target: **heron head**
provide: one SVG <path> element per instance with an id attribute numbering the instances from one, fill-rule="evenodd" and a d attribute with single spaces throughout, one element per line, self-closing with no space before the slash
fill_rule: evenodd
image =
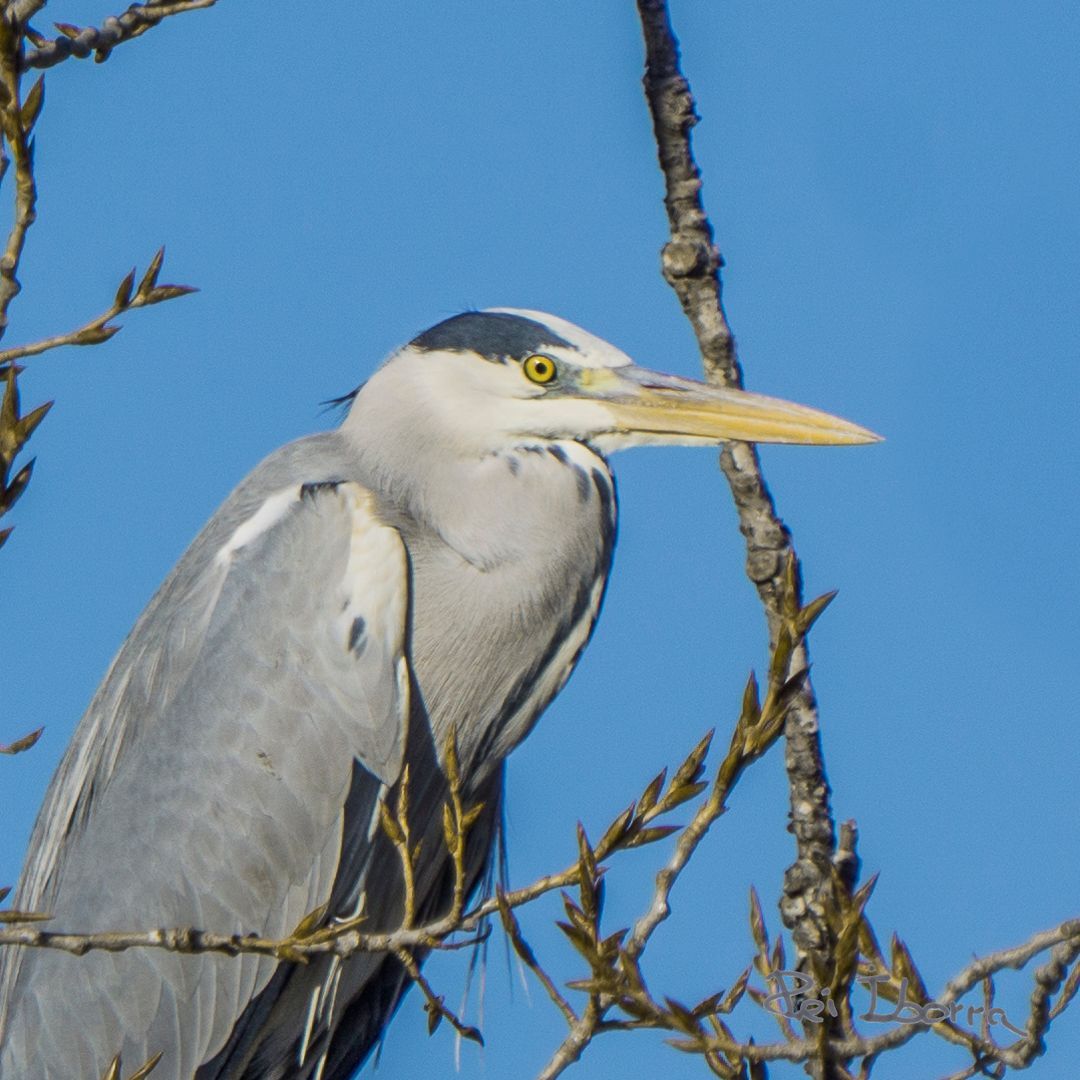
<path id="1" fill-rule="evenodd" d="M 558 317 L 531 310 L 500 308 L 457 315 L 422 333 L 392 357 L 368 385 L 392 383 L 395 396 L 410 395 L 413 417 L 428 416 L 440 430 L 453 429 L 464 443 L 494 450 L 529 439 L 569 439 L 587 442 L 606 452 L 644 444 L 711 445 L 733 440 L 830 445 L 869 443 L 880 440 L 873 432 L 830 414 L 774 398 L 641 368 L 611 344 Z"/>

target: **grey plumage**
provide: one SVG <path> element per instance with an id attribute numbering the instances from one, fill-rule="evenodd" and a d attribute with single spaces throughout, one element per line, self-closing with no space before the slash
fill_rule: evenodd
<path id="1" fill-rule="evenodd" d="M 435 917 L 448 906 L 452 877 L 441 837 L 441 810 L 448 794 L 439 755 L 451 730 L 457 738 L 467 801 L 485 806 L 469 837 L 468 878 L 474 888 L 487 867 L 502 805 L 503 762 L 565 682 L 588 639 L 602 600 L 615 536 L 616 490 L 602 450 L 640 442 L 715 442 L 726 436 L 714 414 L 737 407 L 802 431 L 799 441 L 867 441 L 867 432 L 823 415 L 747 395 L 734 400 L 688 382 L 635 369 L 619 351 L 563 321 L 532 312 L 470 313 L 429 330 L 396 355 L 361 389 L 341 430 L 300 440 L 271 455 L 237 488 L 191 545 L 132 630 L 82 721 L 45 798 L 18 893 L 19 907 L 51 911 L 56 928 L 78 932 L 179 926 L 281 937 L 322 904 L 329 920 L 364 912 L 371 930 L 393 929 L 402 917 L 399 857 L 377 826 L 377 809 L 410 763 L 410 816 L 425 853 L 416 880 L 421 918 Z M 155 1079 L 349 1078 L 374 1045 L 402 994 L 404 974 L 394 959 L 376 955 L 298 965 L 254 957 L 180 956 L 153 949 L 75 957 L 43 950 L 8 950 L 0 974 L 0 1073 L 4 1077 L 97 1078 L 118 1051 L 129 1069 L 162 1050 Z M 537 350 L 559 367 L 554 386 L 529 381 L 520 362 Z M 671 427 L 692 401 L 697 414 Z"/>

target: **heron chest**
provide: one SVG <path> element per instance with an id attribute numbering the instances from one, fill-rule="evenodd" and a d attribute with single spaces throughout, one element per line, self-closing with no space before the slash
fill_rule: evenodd
<path id="1" fill-rule="evenodd" d="M 506 469 L 503 485 L 486 485 L 482 527 L 500 539 L 500 558 L 468 557 L 435 531 L 404 528 L 412 575 L 410 634 L 411 663 L 438 746 L 451 729 L 456 730 L 463 757 L 498 762 L 524 738 L 545 706 L 565 683 L 588 639 L 601 604 L 615 539 L 616 505 L 614 482 L 602 459 L 588 451 L 571 456 L 557 449 L 525 450 L 496 467 Z"/>

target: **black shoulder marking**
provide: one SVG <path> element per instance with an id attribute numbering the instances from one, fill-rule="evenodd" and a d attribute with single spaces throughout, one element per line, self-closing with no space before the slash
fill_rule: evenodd
<path id="1" fill-rule="evenodd" d="M 553 346 L 573 348 L 574 346 L 541 322 L 508 313 L 482 312 L 467 312 L 448 319 L 425 331 L 410 342 L 411 347 L 425 351 L 473 351 L 493 362 L 505 362 L 507 358 L 521 358 Z"/>
<path id="2" fill-rule="evenodd" d="M 594 468 L 592 472 L 592 479 L 601 503 L 601 526 L 603 541 L 605 549 L 610 551 L 614 546 L 617 526 L 617 498 L 614 482 L 614 477 L 609 474 L 605 475 L 602 470 Z"/>
<path id="3" fill-rule="evenodd" d="M 354 618 L 349 631 L 348 646 L 349 650 L 358 655 L 363 652 L 365 645 L 364 636 L 366 629 L 366 623 L 363 617 L 358 616 Z"/>
<path id="4" fill-rule="evenodd" d="M 573 468 L 575 472 L 578 492 L 579 500 L 583 504 L 588 502 L 592 493 L 589 478 L 584 469 L 578 465 L 574 465 Z"/>

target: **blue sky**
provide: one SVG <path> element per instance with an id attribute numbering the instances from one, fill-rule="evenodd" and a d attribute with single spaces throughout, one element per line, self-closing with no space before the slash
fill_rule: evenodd
<path id="1" fill-rule="evenodd" d="M 1078 913 L 1080 824 L 1072 794 L 1080 745 L 1074 705 L 1080 583 L 1077 572 L 1080 211 L 1080 12 L 1061 3 L 680 3 L 672 8 L 702 120 L 694 135 L 708 204 L 727 263 L 725 297 L 751 388 L 826 408 L 884 432 L 886 444 L 859 449 L 766 448 L 765 472 L 804 561 L 808 592 L 841 591 L 811 642 L 837 817 L 858 819 L 865 870 L 882 874 L 869 912 L 882 938 L 900 932 L 935 990 L 969 960 Z M 692 336 L 657 266 L 666 226 L 649 122 L 640 90 L 641 46 L 632 3 L 532 0 L 508 6 L 325 3 L 312 19 L 294 6 L 221 3 L 214 10 L 173 20 L 99 65 L 71 61 L 49 74 L 37 152 L 41 199 L 7 343 L 68 329 L 106 307 L 123 273 L 168 243 L 165 278 L 198 285 L 200 294 L 132 317 L 107 346 L 33 359 L 22 381 L 25 404 L 58 400 L 32 444 L 39 466 L 0 561 L 1 739 L 44 724 L 46 735 L 30 754 L 4 761 L 0 877 L 14 881 L 39 798 L 73 727 L 128 628 L 201 523 L 244 473 L 275 446 L 332 422 L 318 403 L 353 387 L 397 344 L 461 307 L 510 305 L 551 310 L 609 338 L 642 363 L 690 375 L 698 370 Z M 572 859 L 577 819 L 596 836 L 662 765 L 677 763 L 707 728 L 732 724 L 748 669 L 765 665 L 765 632 L 726 489 L 710 450 L 639 450 L 615 458 L 623 512 L 615 571 L 598 633 L 573 680 L 510 763 L 511 882 L 521 884 Z M 691 1000 L 730 984 L 750 958 L 746 894 L 756 884 L 774 930 L 781 873 L 792 859 L 780 752 L 752 769 L 678 889 L 647 966 L 657 991 Z M 450 1032 L 427 1039 L 418 999 L 407 999 L 387 1038 L 377 1076 L 495 1078 L 533 1076 L 562 1037 L 562 1022 L 536 985 L 526 995 L 499 942 L 490 953 L 482 1008 L 487 1050 L 464 1046 L 456 1073 Z M 646 1034 L 602 1037 L 571 1076 L 701 1077 L 702 1066 Z M 609 885 L 609 926 L 624 925 L 645 907 L 660 849 L 615 862 Z M 925 1039 L 875 1069 L 878 1080 L 944 1075 L 964 1058 Z M 582 974 L 554 928 L 554 902 L 523 914 L 525 933 L 561 980 Z M 1072 1077 L 1080 1048 L 1078 1017 L 1065 1015 L 1032 1077 Z M 459 1001 L 466 962 L 457 954 L 428 965 L 440 992 Z M 110 9 L 74 0 L 49 7 L 52 19 L 99 21 Z M 1001 1004 L 1022 1017 L 1027 982 L 1001 979 Z M 749 1014 L 742 1031 L 771 1032 Z"/>

